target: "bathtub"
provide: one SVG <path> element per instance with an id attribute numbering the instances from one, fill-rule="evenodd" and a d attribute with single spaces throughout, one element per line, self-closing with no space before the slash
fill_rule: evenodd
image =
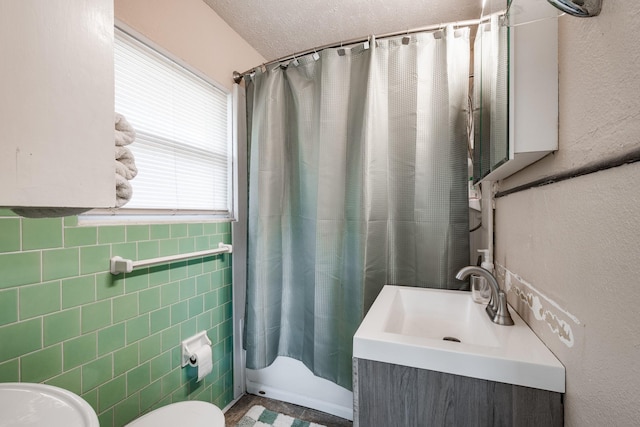
<path id="1" fill-rule="evenodd" d="M 246 369 L 246 384 L 248 393 L 262 396 L 299 405 L 335 415 L 349 420 L 353 419 L 353 392 L 327 380 L 317 377 L 300 361 L 291 358 L 279 356 L 270 367 L 258 370 Z"/>

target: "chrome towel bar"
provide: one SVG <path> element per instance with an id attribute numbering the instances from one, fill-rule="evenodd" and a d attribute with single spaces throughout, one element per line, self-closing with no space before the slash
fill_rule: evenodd
<path id="1" fill-rule="evenodd" d="M 117 256 L 111 257 L 110 262 L 110 270 L 111 274 L 130 273 L 136 268 L 167 263 L 186 259 L 226 253 L 232 253 L 232 245 L 220 242 L 217 249 L 212 249 L 201 251 L 187 253 L 155 258 L 144 260 L 134 261 Z"/>

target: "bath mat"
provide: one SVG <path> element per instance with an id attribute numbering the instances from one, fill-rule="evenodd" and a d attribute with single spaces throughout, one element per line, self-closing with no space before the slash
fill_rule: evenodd
<path id="1" fill-rule="evenodd" d="M 301 420 L 279 413 L 268 410 L 262 406 L 256 405 L 251 407 L 243 417 L 236 425 L 236 427 L 302 427 L 326 427 L 326 426 Z"/>

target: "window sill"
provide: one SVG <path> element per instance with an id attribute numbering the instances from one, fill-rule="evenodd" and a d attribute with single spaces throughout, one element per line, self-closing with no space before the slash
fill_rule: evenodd
<path id="1" fill-rule="evenodd" d="M 108 210 L 94 210 L 78 216 L 78 226 L 112 225 L 160 224 L 193 223 L 218 223 L 233 222 L 238 221 L 227 213 L 223 214 L 217 214 L 213 213 L 207 214 L 197 214 L 170 212 L 168 211 L 161 213 L 120 213 L 116 214 Z"/>

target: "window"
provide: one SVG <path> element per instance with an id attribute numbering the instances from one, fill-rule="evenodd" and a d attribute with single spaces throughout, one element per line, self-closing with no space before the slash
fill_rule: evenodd
<path id="1" fill-rule="evenodd" d="M 123 115 L 136 131 L 136 141 L 129 146 L 135 157 L 138 174 L 131 182 L 133 189 L 133 198 L 117 213 L 132 214 L 200 214 L 230 217 L 232 202 L 232 161 L 230 105 L 230 95 L 224 91 L 124 32 L 116 28 L 115 47 L 115 111 Z"/>

